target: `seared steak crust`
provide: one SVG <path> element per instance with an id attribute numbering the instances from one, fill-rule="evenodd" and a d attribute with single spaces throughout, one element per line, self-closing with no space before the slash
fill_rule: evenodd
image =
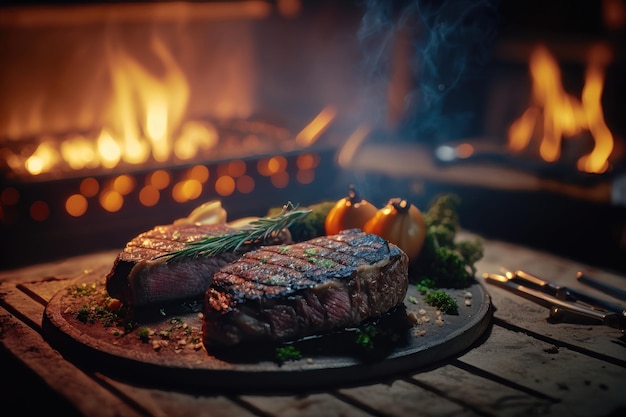
<path id="1" fill-rule="evenodd" d="M 195 298 L 200 300 L 209 286 L 213 275 L 219 268 L 240 256 L 240 254 L 226 253 L 212 257 L 199 257 L 183 261 L 165 262 L 164 258 L 155 261 L 154 257 L 184 248 L 186 242 L 196 241 L 208 236 L 222 235 L 233 230 L 224 224 L 210 225 L 170 225 L 158 226 L 133 238 L 116 258 L 112 269 L 106 277 L 106 287 L 110 296 L 120 299 L 127 305 L 137 307 L 163 304 Z"/>
<path id="2" fill-rule="evenodd" d="M 226 265 L 216 273 L 206 295 L 203 325 L 203 337 L 205 345 L 233 345 L 247 341 L 287 341 L 357 325 L 366 319 L 380 316 L 403 302 L 408 286 L 408 256 L 396 246 L 375 235 L 352 229 L 333 236 L 326 236 L 291 245 L 265 246 L 245 254 L 235 261 Z"/>

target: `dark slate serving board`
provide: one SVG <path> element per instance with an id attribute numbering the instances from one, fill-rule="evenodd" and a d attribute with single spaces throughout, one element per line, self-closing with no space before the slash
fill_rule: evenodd
<path id="1" fill-rule="evenodd" d="M 373 351 L 366 349 L 355 342 L 357 333 L 354 329 L 296 342 L 294 346 L 303 354 L 300 359 L 280 362 L 276 359 L 275 346 L 248 345 L 222 351 L 205 349 L 201 343 L 201 328 L 200 305 L 173 306 L 149 312 L 133 313 L 134 329 L 124 335 L 120 328 L 108 327 L 100 321 L 85 324 L 78 319 L 81 308 L 89 303 L 95 305 L 104 299 L 104 276 L 87 272 L 72 281 L 67 288 L 55 294 L 45 308 L 43 320 L 44 337 L 66 357 L 85 369 L 140 384 L 190 390 L 215 389 L 257 392 L 262 391 L 290 391 L 380 380 L 389 376 L 412 372 L 434 365 L 439 361 L 459 354 L 472 346 L 490 326 L 493 312 L 490 296 L 478 282 L 465 289 L 445 290 L 456 299 L 459 306 L 458 315 L 445 314 L 438 316 L 436 309 L 425 303 L 415 284 L 411 284 L 403 307 L 379 320 L 376 325 L 378 331 Z M 91 294 L 77 297 L 71 291 L 84 284 L 92 289 Z M 419 324 L 411 324 L 407 318 L 409 311 L 421 320 Z M 144 331 L 144 339 L 138 336 Z"/>

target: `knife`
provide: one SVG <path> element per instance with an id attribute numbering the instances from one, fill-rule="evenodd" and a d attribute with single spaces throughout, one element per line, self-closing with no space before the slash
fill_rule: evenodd
<path id="1" fill-rule="evenodd" d="M 623 333 L 626 328 L 626 314 L 624 311 L 620 312 L 600 310 L 591 308 L 573 301 L 563 300 L 540 290 L 531 288 L 520 284 L 514 281 L 512 277 L 498 274 L 483 273 L 483 277 L 486 282 L 497 286 L 512 292 L 534 302 L 550 309 L 550 317 L 558 319 L 566 314 L 582 318 L 592 319 L 613 328 L 620 329 Z"/>
<path id="2" fill-rule="evenodd" d="M 542 279 L 525 271 L 518 270 L 514 272 L 505 272 L 507 278 L 537 287 L 538 289 L 551 295 L 561 300 L 568 301 L 579 301 L 587 304 L 592 308 L 597 308 L 626 315 L 625 307 L 615 304 L 600 298 L 595 297 L 583 292 Z"/>

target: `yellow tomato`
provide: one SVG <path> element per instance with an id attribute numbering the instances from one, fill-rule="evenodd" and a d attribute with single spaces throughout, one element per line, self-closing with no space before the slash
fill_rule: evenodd
<path id="1" fill-rule="evenodd" d="M 405 200 L 398 198 L 394 198 L 388 201 L 386 206 L 378 210 L 376 214 L 364 225 L 363 230 L 369 233 L 375 234 L 396 245 L 406 253 L 411 261 L 415 260 L 418 256 L 424 244 L 426 236 L 426 225 L 421 211 L 415 206 Z"/>
<path id="2" fill-rule="evenodd" d="M 354 185 L 350 185 L 348 196 L 341 199 L 331 208 L 325 219 L 325 230 L 327 235 L 333 235 L 338 233 L 342 230 L 357 228 L 361 229 L 364 225 L 377 211 L 376 206 L 361 198 Z"/>

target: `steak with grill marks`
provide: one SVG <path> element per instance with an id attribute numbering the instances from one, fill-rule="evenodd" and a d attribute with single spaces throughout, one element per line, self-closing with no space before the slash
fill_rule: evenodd
<path id="1" fill-rule="evenodd" d="M 408 288 L 408 257 L 401 249 L 379 237 L 355 228 L 330 236 L 326 236 L 290 245 L 264 246 L 249 252 L 223 267 L 214 275 L 212 283 L 206 292 L 203 325 L 203 341 L 206 346 L 230 346 L 249 341 L 283 342 L 355 326 L 367 319 L 376 318 L 402 304 Z"/>
<path id="2" fill-rule="evenodd" d="M 208 236 L 219 236 L 234 230 L 224 224 L 206 225 L 183 224 L 179 225 L 170 224 L 158 226 L 137 236 L 128 242 L 123 250 L 116 258 L 113 267 L 106 277 L 106 289 L 110 296 L 121 300 L 124 304 L 135 307 L 141 307 L 151 305 L 161 305 L 179 301 L 194 299 L 201 300 L 211 282 L 214 273 L 227 263 L 238 258 L 242 254 L 229 252 L 210 257 L 198 257 L 187 260 L 172 262 L 165 262 L 165 258 L 155 259 L 155 257 L 185 248 L 186 242 L 196 241 Z"/>

